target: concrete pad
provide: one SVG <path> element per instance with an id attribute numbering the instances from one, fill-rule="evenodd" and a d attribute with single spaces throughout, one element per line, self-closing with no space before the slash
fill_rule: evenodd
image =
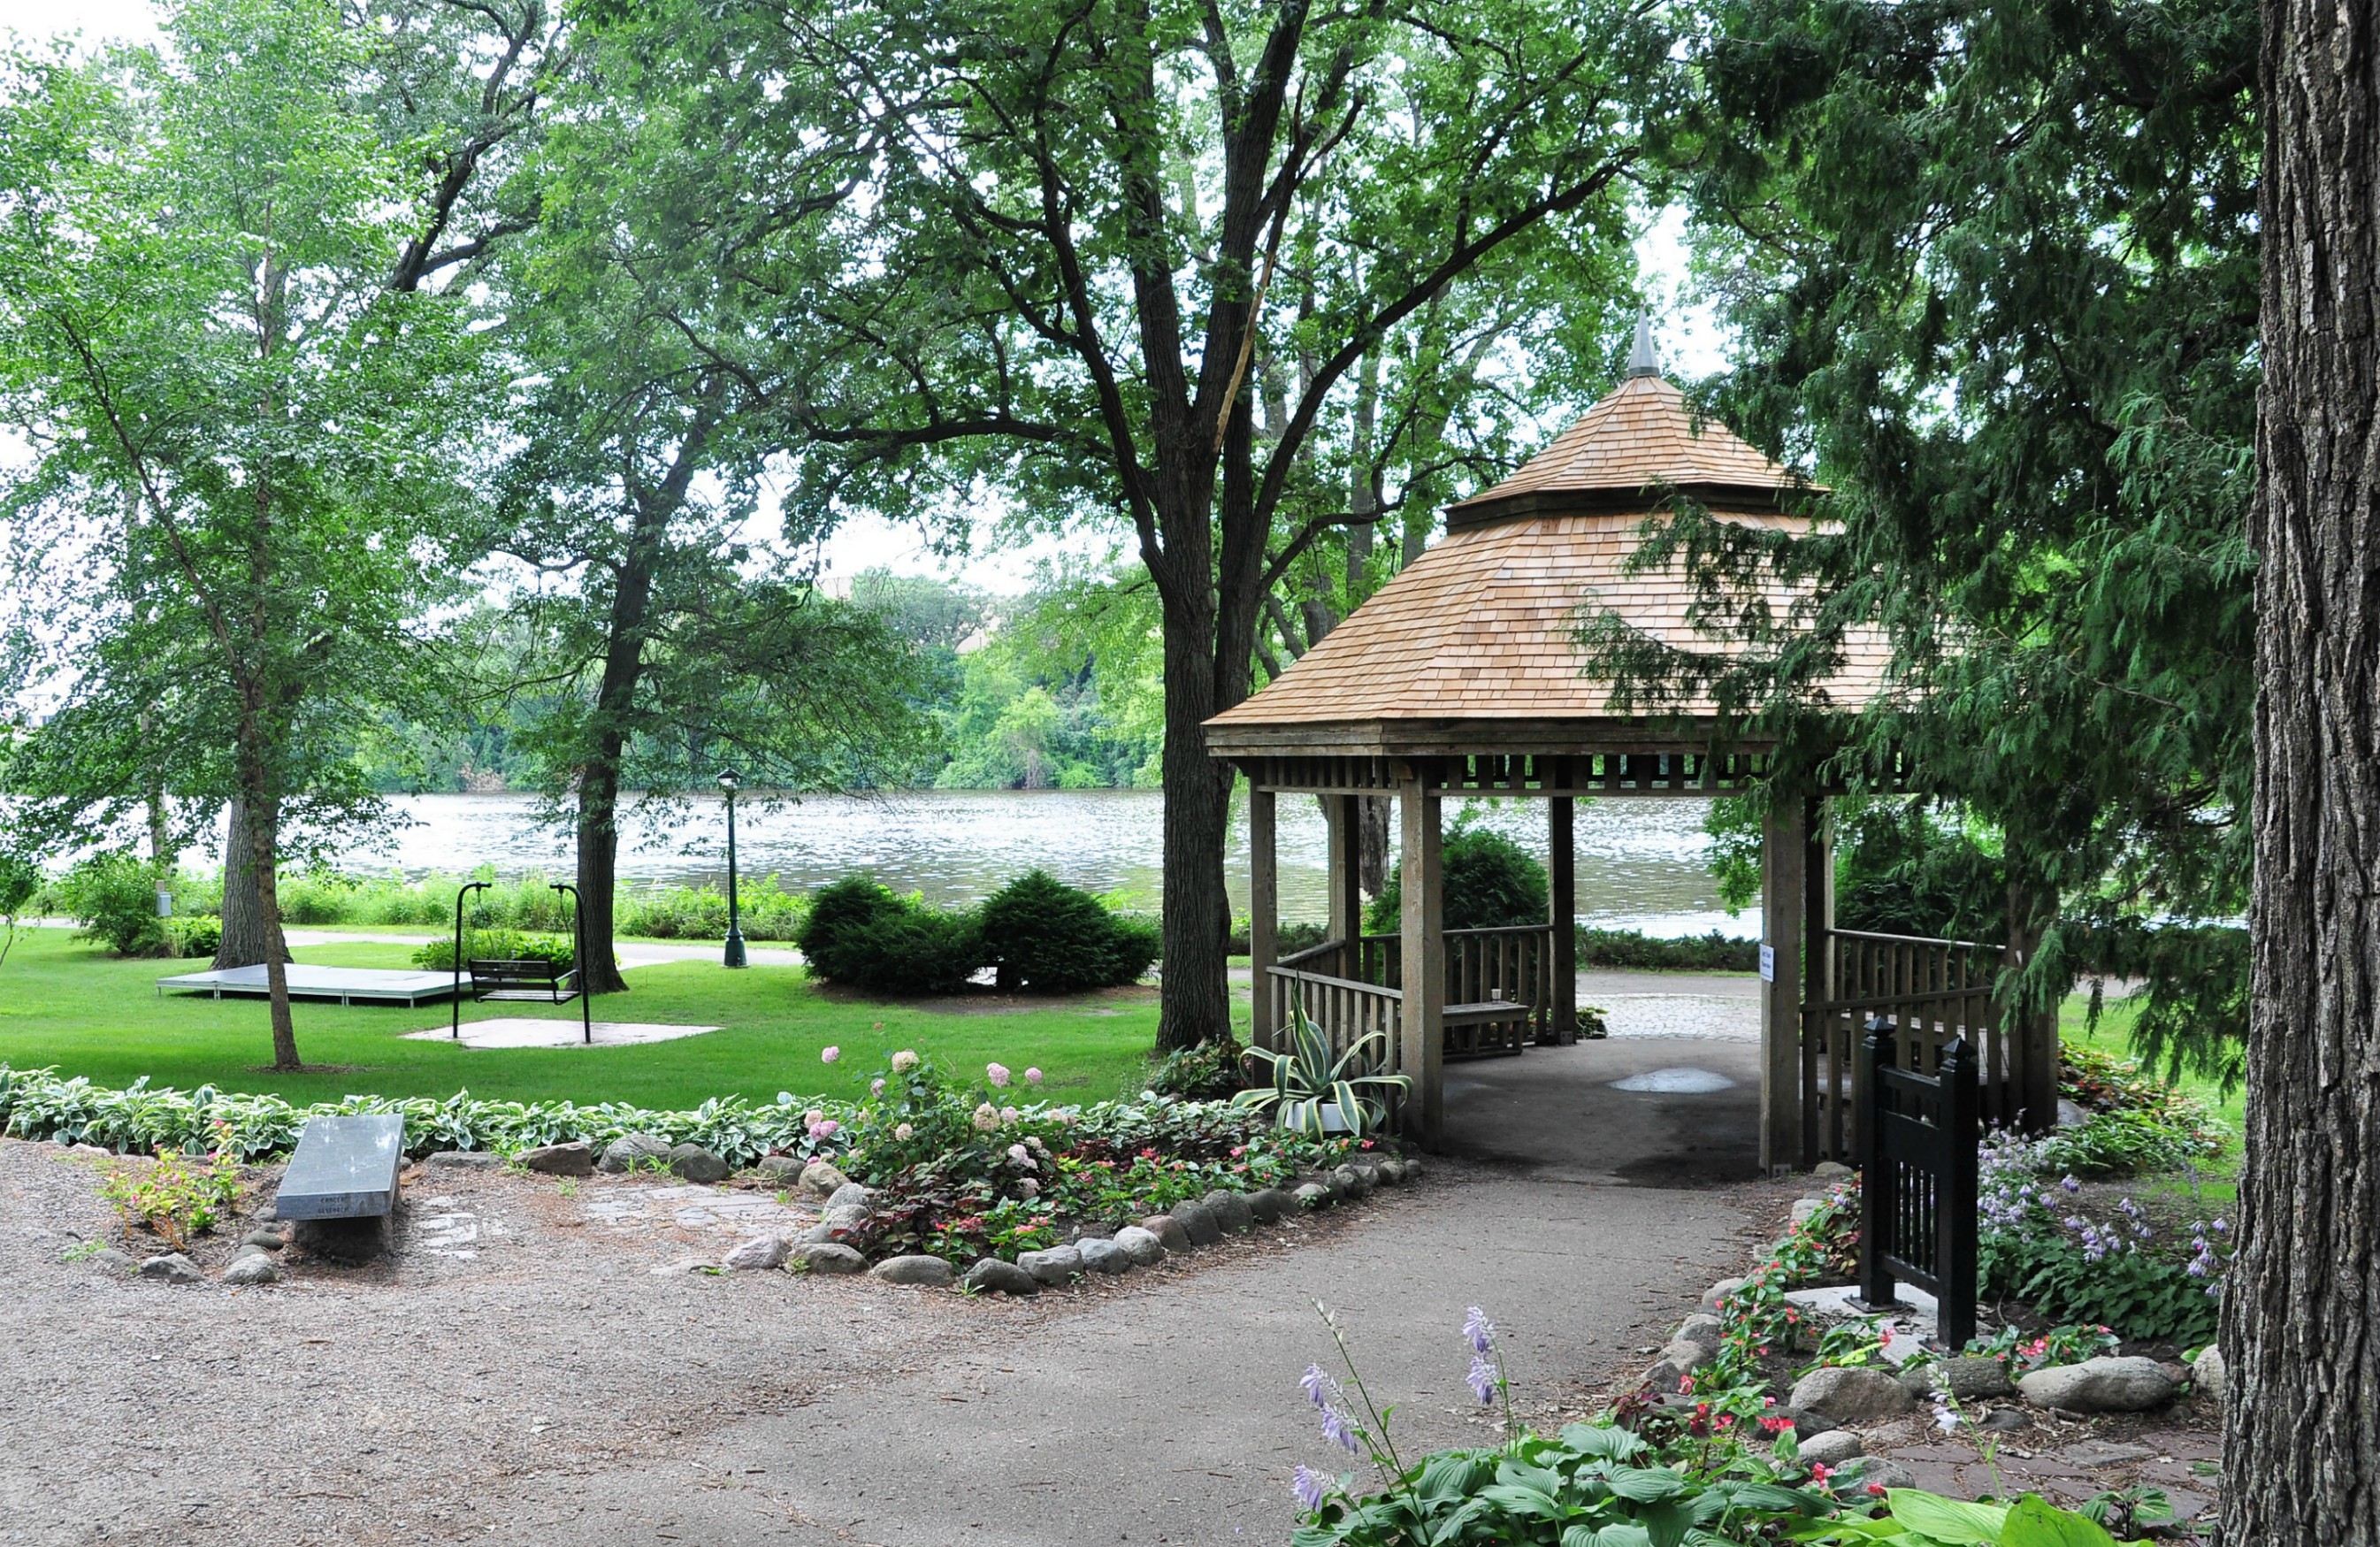
<path id="1" fill-rule="evenodd" d="M 1756 1038 L 1615 1037 L 1563 1048 L 1529 1047 L 1518 1057 L 1451 1064 L 1445 1073 L 1447 1145 L 1453 1152 L 1515 1167 L 1546 1180 L 1660 1186 L 1703 1186 L 1755 1179 L 1758 1174 L 1760 1047 Z M 1626 1082 L 1660 1074 L 1664 1085 L 1677 1081 L 1682 1071 L 1728 1083 L 1704 1091 L 1625 1089 Z"/>
<path id="2" fill-rule="evenodd" d="M 1671 1094 L 1707 1094 L 1733 1088 L 1738 1082 L 1723 1075 L 1694 1066 L 1673 1066 L 1645 1072 L 1611 1081 L 1611 1089 L 1629 1092 Z"/>
<path id="3" fill-rule="evenodd" d="M 585 1029 L 577 1018 L 513 1017 L 466 1021 L 457 1039 L 453 1036 L 452 1024 L 403 1034 L 407 1040 L 456 1041 L 465 1048 L 552 1048 L 586 1046 Z M 642 1044 L 686 1038 L 718 1030 L 718 1026 L 598 1021 L 592 1023 L 592 1045 L 597 1047 Z"/>

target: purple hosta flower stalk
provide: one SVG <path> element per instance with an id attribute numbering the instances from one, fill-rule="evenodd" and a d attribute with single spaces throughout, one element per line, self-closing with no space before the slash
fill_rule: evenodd
<path id="1" fill-rule="evenodd" d="M 1463 1334 L 1476 1355 L 1489 1354 L 1493 1348 L 1494 1329 L 1480 1307 L 1473 1306 L 1468 1309 L 1463 1329 Z"/>
<path id="2" fill-rule="evenodd" d="M 1318 1364 L 1309 1364 L 1308 1370 L 1300 1380 L 1300 1388 L 1318 1408 L 1328 1408 L 1337 1385 L 1321 1369 Z"/>
<path id="3" fill-rule="evenodd" d="M 1325 1477 L 1300 1463 L 1293 1469 L 1293 1488 L 1302 1505 L 1308 1511 L 1318 1510 L 1329 1492 L 1329 1482 Z"/>
<path id="4" fill-rule="evenodd" d="M 1465 1380 L 1482 1405 L 1493 1403 L 1500 1378 L 1499 1371 L 1490 1358 L 1485 1353 L 1475 1353 Z"/>
<path id="5" fill-rule="evenodd" d="M 1321 1410 L 1321 1432 L 1326 1440 L 1337 1444 L 1352 1454 L 1360 1452 L 1360 1442 L 1356 1427 L 1351 1415 L 1334 1404 L 1325 1404 Z"/>

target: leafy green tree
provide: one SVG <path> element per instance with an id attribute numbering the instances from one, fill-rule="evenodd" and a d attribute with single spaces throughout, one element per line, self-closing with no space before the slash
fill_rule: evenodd
<path id="1" fill-rule="evenodd" d="M 362 802 L 346 737 L 354 718 L 419 692 L 419 615 L 445 597 L 473 554 L 463 472 L 487 394 L 466 305 L 456 297 L 387 288 L 394 256 L 421 229 L 407 165 L 353 104 L 369 69 L 364 33 L 302 0 L 193 0 L 170 18 L 167 50 L 108 54 L 89 66 L 19 55 L 0 92 L 8 204 L 0 232 L 0 395 L 39 454 L 14 503 L 52 534 L 53 632 L 79 677 L 68 700 L 92 724 L 143 709 L 143 749 L 195 798 L 244 807 L 264 927 L 275 1066 L 297 1067 L 274 880 L 287 821 L 352 811 Z"/>
<path id="2" fill-rule="evenodd" d="M 2240 955 L 2216 929 L 2165 926 L 2236 920 L 2247 902 L 2252 558 L 2244 541 L 2256 377 L 2255 23 L 2248 0 L 2031 9 L 1955 0 L 1909 6 L 1727 0 L 1712 6 L 1695 204 L 1704 274 L 1742 331 L 1739 362 L 1707 400 L 1761 445 L 1815 464 L 1834 529 L 1798 542 L 1678 510 L 1643 557 L 1682 556 L 1703 581 L 1710 648 L 1670 651 L 1599 619 L 1586 633 L 1649 706 L 1681 687 L 1711 688 L 1747 723 L 1784 733 L 1792 758 L 1829 754 L 1816 695 L 1852 627 L 1880 627 L 1894 654 L 1896 687 L 1860 723 L 1840 767 L 1855 776 L 1888 752 L 1912 760 L 1919 786 L 1995 835 L 2009 885 L 2007 935 L 2023 950 L 2022 1005 L 2051 1006 L 2086 967 L 2147 981 L 2138 1030 L 2147 1045 L 2222 1064 L 2240 1031 Z M 1798 616 L 1773 616 L 1742 589 L 1750 578 L 1810 581 Z"/>
<path id="3" fill-rule="evenodd" d="M 747 311 L 734 277 L 756 233 L 689 199 L 684 164 L 710 153 L 699 95 L 643 72 L 632 50 L 589 48 L 537 165 L 539 225 L 504 250 L 490 275 L 511 318 L 504 341 L 525 382 L 509 420 L 519 444 L 499 476 L 497 547 L 533 571 L 516 609 L 528 632 L 529 670 L 501 688 L 545 700 L 514 740 L 577 834 L 578 883 L 595 993 L 626 989 L 612 959 L 617 845 L 629 811 L 665 820 L 674 801 L 732 765 L 760 793 L 866 786 L 903 775 L 924 751 L 913 654 L 873 611 L 826 595 L 782 546 L 751 541 L 763 474 L 782 445 L 772 399 L 795 357 Z"/>
<path id="4" fill-rule="evenodd" d="M 1627 178 L 1644 158 L 1639 127 L 1661 120 L 1670 41 L 1638 6 L 1484 0 L 1448 27 L 1437 8 L 1373 4 L 1321 9 L 1296 0 L 1104 0 L 674 6 L 659 1 L 613 27 L 705 72 L 718 179 L 708 204 L 783 211 L 845 175 L 858 192 L 748 270 L 778 325 L 812 342 L 803 387 L 778 399 L 807 442 L 793 507 L 815 522 L 855 502 L 900 514 L 961 515 L 986 482 L 1053 519 L 1114 521 L 1128 529 L 1155 592 L 1162 627 L 1166 885 L 1162 1045 L 1179 1048 L 1229 1036 L 1223 854 L 1231 776 L 1205 755 L 1202 722 L 1247 695 L 1267 593 L 1320 532 L 1349 520 L 1345 480 L 1309 457 L 1318 424 L 1342 420 L 1364 359 L 1493 259 L 1623 250 Z M 1254 367 L 1258 355 L 1280 363 L 1282 416 L 1260 432 Z"/>

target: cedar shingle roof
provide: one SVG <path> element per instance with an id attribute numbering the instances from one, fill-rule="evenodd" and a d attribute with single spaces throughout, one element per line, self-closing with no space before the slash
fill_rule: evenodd
<path id="1" fill-rule="evenodd" d="M 1808 518 L 1774 508 L 1791 476 L 1721 427 L 1706 422 L 1697 433 L 1680 393 L 1650 375 L 1631 378 L 1505 483 L 1465 505 L 1475 508 L 1515 493 L 1536 496 L 1524 509 L 1487 516 L 1453 529 L 1261 692 L 1208 722 L 1210 747 L 1220 754 L 1279 745 L 1281 735 L 1343 725 L 1355 734 L 1329 739 L 1398 742 L 1397 727 L 1430 723 L 1432 737 L 1492 722 L 1596 722 L 1618 731 L 1645 716 L 1612 712 L 1609 679 L 1581 675 L 1585 659 L 1572 637 L 1585 616 L 1609 610 L 1658 639 L 1703 652 L 1723 646 L 1688 623 L 1694 587 L 1676 567 L 1630 576 L 1625 568 L 1661 488 L 1694 485 L 1744 493 L 1721 518 L 1795 531 L 1807 530 Z M 1846 709 L 1864 702 L 1881 688 L 1888 651 L 1871 632 L 1853 639 L 1827 697 Z M 1663 704 L 1661 715 L 1713 716 L 1715 703 Z M 1792 599 L 1779 587 L 1772 604 L 1781 616 Z M 1744 508 L 1756 494 L 1769 509 Z"/>
<path id="2" fill-rule="evenodd" d="M 1783 491 L 1813 488 L 1715 420 L 1697 421 L 1679 388 L 1650 373 L 1631 376 L 1509 479 L 1448 509 L 1451 530 L 1521 508 L 1545 509 L 1569 496 L 1603 496 L 1597 504 L 1675 487 L 1704 499 L 1776 508 Z"/>

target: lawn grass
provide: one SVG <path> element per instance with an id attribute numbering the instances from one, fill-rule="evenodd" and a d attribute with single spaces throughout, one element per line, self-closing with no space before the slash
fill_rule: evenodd
<path id="1" fill-rule="evenodd" d="M 675 962 L 630 969 L 630 993 L 595 1001 L 596 1018 L 722 1026 L 722 1031 L 658 1043 L 593 1048 L 474 1050 L 443 1041 L 407 1041 L 402 1033 L 447 1024 L 448 1005 L 353 1005 L 301 1001 L 293 1006 L 297 1041 L 306 1063 L 342 1067 L 285 1076 L 269 1072 L 270 1029 L 264 1001 L 155 994 L 155 979 L 204 965 L 120 959 L 58 929 L 25 932 L 0 969 L 0 1061 L 19 1068 L 48 1066 L 114 1087 L 147 1075 L 153 1085 L 276 1092 L 297 1102 L 358 1094 L 446 1096 L 461 1090 L 491 1099 L 618 1101 L 673 1110 L 733 1093 L 769 1102 L 780 1091 L 856 1098 L 896 1048 L 916 1048 L 961 1076 L 978 1076 L 988 1061 L 1046 1071 L 1043 1096 L 1088 1102 L 1137 1089 L 1157 1027 L 1154 997 L 1088 996 L 1016 1009 L 1001 1000 L 965 1009 L 861 1000 L 809 982 L 801 968 L 759 966 L 731 972 L 710 961 Z M 301 963 L 409 968 L 409 947 L 356 942 L 297 949 Z M 526 1015 L 577 1020 L 578 1005 L 465 1005 L 465 1019 Z M 843 1049 L 836 1065 L 821 1064 L 822 1048 Z"/>
<path id="2" fill-rule="evenodd" d="M 2236 1085 L 2227 1091 L 2220 1081 L 2185 1070 L 2172 1084 L 2206 1103 L 2227 1136 L 2224 1152 L 2192 1173 L 2143 1178 L 2137 1189 L 2143 1197 L 2187 1200 L 2208 1208 L 2229 1208 L 2237 1199 L 2237 1172 L 2242 1158 L 2240 1140 L 2244 1130 L 2244 1089 Z M 2064 1041 L 2120 1057 L 2136 1057 L 2129 1041 L 2132 1012 L 2117 1000 L 2107 1002 L 2095 1028 L 2090 1024 L 2087 995 L 2070 995 L 2061 1010 L 2060 1035 Z M 2163 1079 L 2164 1071 L 2143 1066 L 2152 1078 Z"/>

